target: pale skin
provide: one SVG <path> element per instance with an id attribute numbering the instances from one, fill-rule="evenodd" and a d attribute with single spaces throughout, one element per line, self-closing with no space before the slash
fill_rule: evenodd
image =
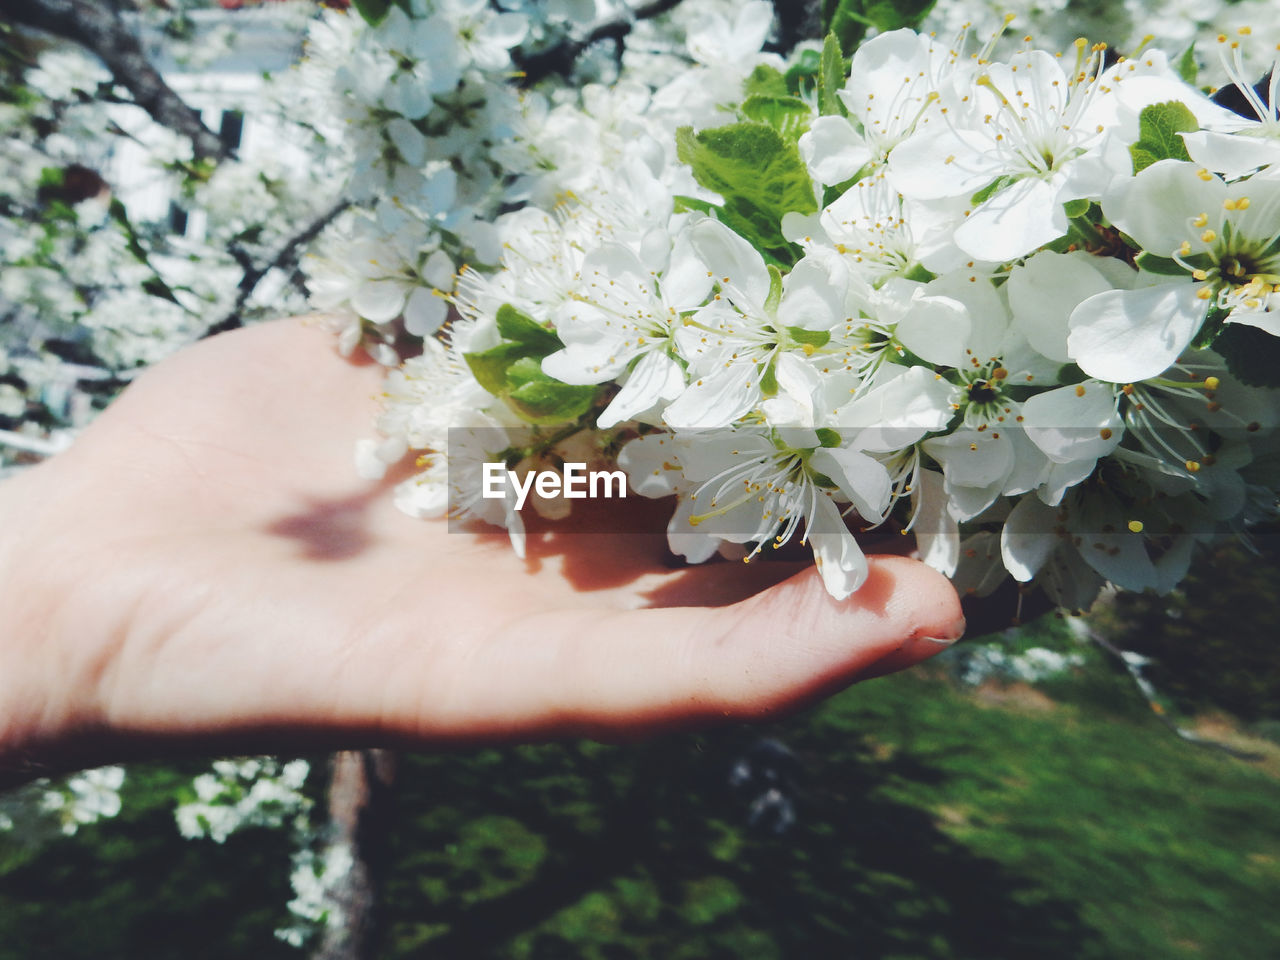
<path id="1" fill-rule="evenodd" d="M 958 599 L 945 578 L 907 557 L 873 557 L 869 582 L 846 603 L 831 600 L 811 566 L 783 563 L 716 563 L 682 569 L 671 562 L 661 531 L 667 506 L 632 498 L 610 509 L 654 510 L 655 534 L 569 535 L 570 526 L 531 523 L 527 561 L 516 558 L 503 531 L 450 532 L 442 522 L 412 520 L 395 509 L 387 481 L 361 481 L 353 471 L 352 444 L 370 433 L 382 376 L 379 367 L 342 360 L 319 325 L 292 319 L 219 336 L 184 351 L 145 374 L 65 452 L 0 486 L 0 611 L 0 783 L 116 760 L 184 753 L 270 753 L 300 748 L 393 745 L 411 747 L 583 735 L 618 740 L 661 730 L 775 716 L 864 677 L 904 668 L 943 649 L 965 628 Z M 581 528 L 599 522 L 586 504 L 575 512 Z"/>

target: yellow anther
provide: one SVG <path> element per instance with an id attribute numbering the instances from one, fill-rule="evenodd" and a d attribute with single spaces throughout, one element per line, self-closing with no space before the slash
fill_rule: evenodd
<path id="1" fill-rule="evenodd" d="M 1216 391 L 1220 385 L 1220 379 L 1215 376 L 1210 376 L 1205 378 L 1204 385 L 1207 390 Z"/>
<path id="2" fill-rule="evenodd" d="M 1186 460 L 1185 467 L 1189 473 L 1195 473 L 1199 471 L 1201 467 L 1200 462 L 1195 460 Z"/>
<path id="3" fill-rule="evenodd" d="M 1184 240 L 1181 244 L 1179 250 L 1180 255 L 1187 256 L 1191 254 L 1191 245 L 1189 241 Z"/>
<path id="4" fill-rule="evenodd" d="M 1132 520 L 1128 522 L 1127 526 L 1130 532 L 1137 534 L 1142 532 L 1144 528 L 1144 524 L 1139 520 Z"/>
<path id="5" fill-rule="evenodd" d="M 1207 226 L 1208 222 L 1208 218 L 1206 213 L 1199 213 L 1192 221 L 1192 225 L 1197 228 L 1203 228 Z"/>
<path id="6" fill-rule="evenodd" d="M 1208 279 L 1208 273 L 1202 269 L 1196 269 L 1192 271 L 1193 279 L 1197 281 L 1204 281 Z"/>
<path id="7" fill-rule="evenodd" d="M 1206 169 L 1202 168 L 1197 173 L 1198 178 L 1206 182 L 1210 181 L 1214 179 L 1213 175 Z"/>
<path id="8" fill-rule="evenodd" d="M 1212 290 L 1208 287 L 1204 287 L 1196 292 L 1197 298 L 1201 300 L 1209 300 L 1212 296 Z"/>
<path id="9" fill-rule="evenodd" d="M 1105 427 L 1100 429 L 1099 434 L 1102 440 L 1108 440 L 1112 437 L 1113 433 L 1111 429 Z"/>
<path id="10" fill-rule="evenodd" d="M 1082 384 L 1078 384 L 1075 388 L 1075 393 L 1077 397 L 1081 397 L 1085 396 L 1086 392 L 1086 387 Z"/>
<path id="11" fill-rule="evenodd" d="M 1242 211 L 1248 209 L 1250 205 L 1250 201 L 1248 197 L 1241 197 L 1236 200 L 1235 209 Z"/>
<path id="12" fill-rule="evenodd" d="M 1246 25 L 1239 28 L 1237 32 L 1241 36 L 1247 36 L 1251 35 L 1252 31 L 1250 26 Z"/>
<path id="13" fill-rule="evenodd" d="M 1211 229 L 1204 231 L 1200 236 L 1201 241 L 1205 243 L 1212 243 L 1217 237 L 1216 232 Z"/>

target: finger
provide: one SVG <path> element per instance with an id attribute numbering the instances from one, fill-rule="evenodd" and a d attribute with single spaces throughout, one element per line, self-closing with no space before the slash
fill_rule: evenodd
<path id="1" fill-rule="evenodd" d="M 849 601 L 839 602 L 828 596 L 816 571 L 807 570 L 744 601 L 726 607 L 645 609 L 602 615 L 599 611 L 532 615 L 509 626 L 482 646 L 469 645 L 454 663 L 447 654 L 435 660 L 436 678 L 419 720 L 418 735 L 429 739 L 472 738 L 483 740 L 583 734 L 608 737 L 732 719 L 760 719 L 791 710 L 853 682 L 889 661 L 897 670 L 938 653 L 963 632 L 964 623 L 956 593 L 943 577 L 921 563 L 903 558 L 871 558 L 868 582 Z"/>

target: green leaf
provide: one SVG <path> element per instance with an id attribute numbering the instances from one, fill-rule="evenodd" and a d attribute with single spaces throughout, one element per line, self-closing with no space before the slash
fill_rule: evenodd
<path id="1" fill-rule="evenodd" d="M 935 4 L 935 0 L 824 0 L 822 7 L 824 32 L 835 35 L 845 56 L 851 56 L 871 26 L 881 33 L 904 27 L 917 27 Z"/>
<path id="2" fill-rule="evenodd" d="M 905 27 L 913 28 L 919 25 L 935 5 L 936 0 L 874 0 L 863 5 L 863 15 L 881 33 Z"/>
<path id="3" fill-rule="evenodd" d="M 486 350 L 464 354 L 464 358 L 476 379 L 485 390 L 496 396 L 502 396 L 508 388 L 507 379 L 507 371 L 517 360 L 527 355 L 528 345 L 512 342 L 504 342 Z"/>
<path id="4" fill-rule="evenodd" d="M 1145 106 L 1139 116 L 1139 140 L 1129 147 L 1135 174 L 1161 159 L 1191 160 L 1184 143 L 1179 133 L 1197 131 L 1199 125 L 1193 113 L 1179 100 Z"/>
<path id="5" fill-rule="evenodd" d="M 1239 323 L 1225 324 L 1212 344 L 1212 349 L 1224 358 L 1231 373 L 1245 384 L 1260 387 L 1280 388 L 1280 339 L 1256 327 Z"/>
<path id="6" fill-rule="evenodd" d="M 673 213 L 679 213 L 697 211 L 709 214 L 716 210 L 715 205 L 705 200 L 685 195 L 673 195 L 674 206 Z"/>
<path id="7" fill-rule="evenodd" d="M 971 203 L 976 206 L 982 203 L 1017 181 L 1016 177 L 1006 175 L 997 178 L 971 196 Z"/>
<path id="8" fill-rule="evenodd" d="M 904 279 L 926 283 L 936 279 L 937 275 L 923 266 L 922 264 L 917 263 L 912 265 L 910 269 L 903 274 Z"/>
<path id="9" fill-rule="evenodd" d="M 372 25 L 378 24 L 386 17 L 391 5 L 390 0 L 353 0 L 353 4 L 357 11 L 364 20 Z"/>
<path id="10" fill-rule="evenodd" d="M 768 125 L 790 140 L 798 140 L 800 136 L 808 130 L 812 115 L 810 106 L 799 98 L 787 96 L 752 95 L 745 100 L 740 109 L 743 115 L 749 120 Z"/>
<path id="11" fill-rule="evenodd" d="M 1173 259 L 1158 256 L 1149 252 L 1141 252 L 1135 259 L 1135 264 L 1139 269 L 1151 273 L 1170 276 L 1187 276 L 1187 270 Z"/>
<path id="12" fill-rule="evenodd" d="M 861 12 L 861 3 L 857 0 L 823 0 L 823 29 L 826 34 L 835 36 L 844 56 L 851 57 L 863 38 L 870 23 Z"/>
<path id="13" fill-rule="evenodd" d="M 554 332 L 545 328 L 510 304 L 503 304 L 495 315 L 498 329 L 504 341 L 486 350 L 464 354 L 464 358 L 476 379 L 488 392 L 505 400 L 510 408 L 527 422 L 538 425 L 550 425 L 574 420 L 590 410 L 602 388 L 596 385 L 583 386 L 566 384 L 544 373 L 541 363 L 544 358 L 562 347 L 562 343 Z"/>
<path id="14" fill-rule="evenodd" d="M 820 54 L 816 51 L 811 49 L 804 49 L 785 73 L 787 92 L 792 95 L 803 95 L 807 97 L 815 90 L 819 82 L 822 59 Z"/>
<path id="15" fill-rule="evenodd" d="M 1133 166 L 1133 171 L 1135 174 L 1158 161 L 1161 157 L 1137 143 L 1130 146 L 1130 153 Z"/>
<path id="16" fill-rule="evenodd" d="M 677 152 L 680 160 L 690 165 L 695 179 L 700 185 L 721 195 L 724 201 L 719 210 L 725 223 L 766 254 L 782 262 L 794 262 L 793 250 L 781 233 L 780 224 L 784 214 L 791 211 L 807 214 L 816 212 L 817 208 L 809 175 L 795 144 L 768 125 L 747 121 L 694 133 L 691 127 L 680 128 L 676 134 Z"/>
<path id="17" fill-rule="evenodd" d="M 1087 213 L 1092 202 L 1087 199 L 1076 199 L 1065 202 L 1063 205 L 1067 218 L 1073 220 L 1083 216 Z"/>
<path id="18" fill-rule="evenodd" d="M 542 357 L 561 349 L 562 344 L 555 333 L 545 328 L 510 304 L 504 304 L 498 310 L 496 316 L 496 324 L 499 334 L 506 340 L 519 342 L 534 348 L 534 352 L 530 354 Z"/>
<path id="19" fill-rule="evenodd" d="M 601 387 L 594 385 L 570 385 L 546 376 L 539 371 L 539 376 L 523 382 L 506 397 L 508 405 L 525 420 L 536 425 L 551 425 L 575 420 L 590 410 Z"/>
<path id="20" fill-rule="evenodd" d="M 760 381 L 760 387 L 762 395 L 768 399 L 777 395 L 779 387 L 776 375 L 776 361 L 771 359 Z"/>
<path id="21" fill-rule="evenodd" d="M 750 98 L 755 96 L 774 97 L 789 97 L 793 91 L 789 89 L 786 77 L 779 71 L 769 66 L 762 64 L 756 67 L 744 82 L 743 87 L 744 98 Z"/>
<path id="22" fill-rule="evenodd" d="M 819 74 L 818 99 L 820 114 L 824 116 L 836 115 L 847 116 L 847 110 L 838 96 L 846 81 L 846 65 L 839 41 L 834 33 L 827 33 L 821 56 L 821 69 Z"/>
<path id="23" fill-rule="evenodd" d="M 820 348 L 826 345 L 830 340 L 830 332 L 823 330 L 812 330 L 796 326 L 790 326 L 786 329 L 792 340 L 797 343 L 816 348 Z"/>
<path id="24" fill-rule="evenodd" d="M 822 447 L 839 447 L 842 443 L 842 438 L 838 432 L 829 428 L 819 428 L 815 431 Z"/>
<path id="25" fill-rule="evenodd" d="M 1187 85 L 1195 86 L 1198 78 L 1198 65 L 1194 51 L 1194 42 L 1182 54 L 1177 63 L 1177 70 L 1180 77 Z"/>
<path id="26" fill-rule="evenodd" d="M 764 307 L 767 313 L 771 316 L 775 314 L 780 302 L 783 289 L 782 273 L 774 264 L 767 267 L 770 278 L 770 287 Z"/>

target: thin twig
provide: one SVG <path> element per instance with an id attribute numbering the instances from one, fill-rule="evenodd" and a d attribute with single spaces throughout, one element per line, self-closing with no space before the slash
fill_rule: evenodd
<path id="1" fill-rule="evenodd" d="M 1251 761 L 1259 761 L 1265 758 L 1262 754 L 1238 749 L 1216 740 L 1202 736 L 1177 724 L 1157 698 L 1155 687 L 1143 674 L 1143 667 L 1148 662 L 1146 658 L 1120 649 L 1096 632 L 1081 623 L 1087 638 L 1120 661 L 1132 679 L 1154 715 L 1178 737 L 1197 746 L 1219 751 L 1235 758 Z"/>
<path id="2" fill-rule="evenodd" d="M 578 57 L 593 44 L 611 39 L 615 44 L 622 45 L 636 22 L 656 17 L 677 7 L 683 0 L 654 0 L 649 3 L 634 9 L 627 15 L 595 25 L 582 39 L 565 38 L 549 49 L 536 53 L 516 56 L 517 65 L 522 71 L 520 86 L 529 87 L 552 75 L 567 77 L 571 72 Z"/>
<path id="3" fill-rule="evenodd" d="M 264 277 L 273 270 L 295 267 L 300 249 L 313 240 L 339 215 L 350 206 L 350 200 L 342 199 L 321 214 L 304 229 L 285 243 L 274 256 L 259 266 L 254 266 L 242 249 L 237 247 L 230 250 L 233 256 L 245 271 L 239 284 L 236 301 L 231 311 L 223 318 L 210 326 L 202 335 L 202 339 L 240 327 L 243 321 L 241 315 L 246 304 Z"/>

